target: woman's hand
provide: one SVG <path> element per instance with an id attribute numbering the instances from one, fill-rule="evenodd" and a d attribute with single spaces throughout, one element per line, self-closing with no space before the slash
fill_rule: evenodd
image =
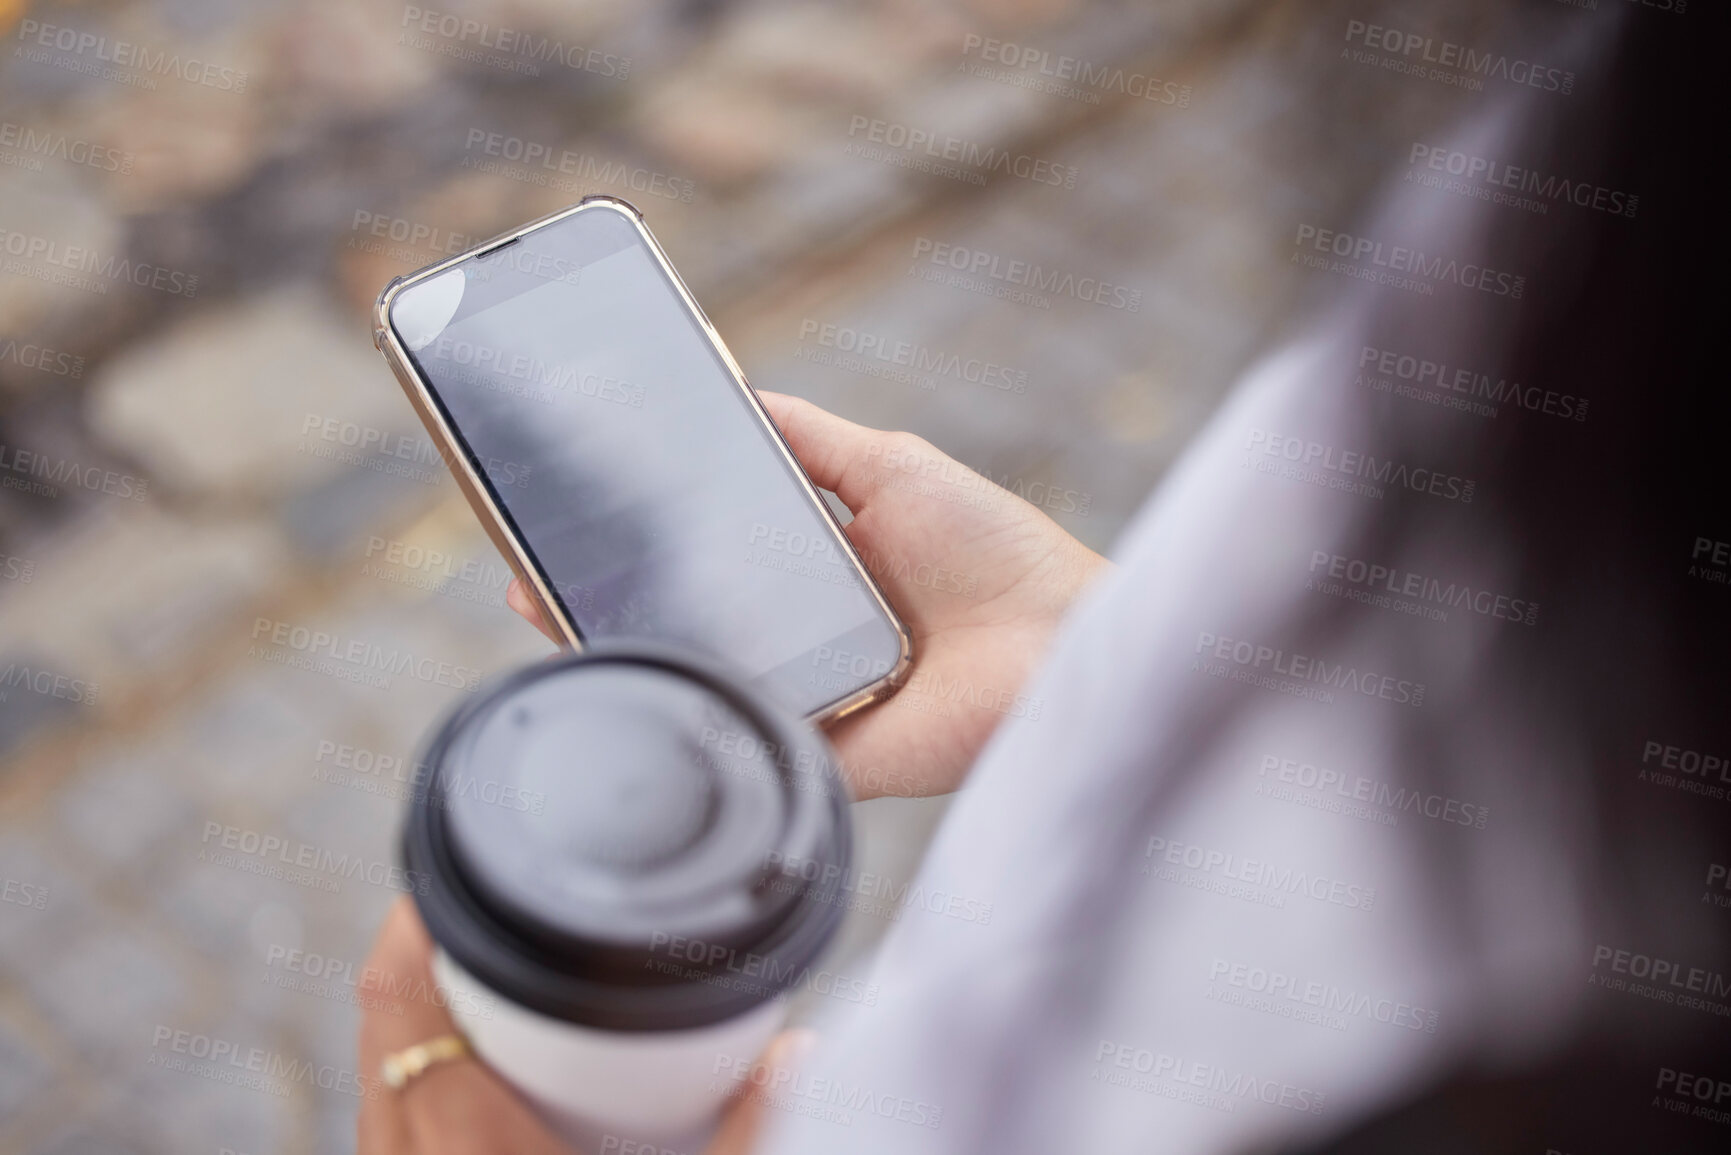
<path id="1" fill-rule="evenodd" d="M 360 988 L 364 1010 L 359 1055 L 363 1100 L 358 1125 L 358 1155 L 597 1155 L 577 1151 L 561 1141 L 500 1078 L 473 1056 L 436 1063 L 395 1091 L 376 1076 L 385 1055 L 452 1033 L 457 1028 L 441 1001 L 435 1001 L 430 940 L 409 898 L 399 898 L 389 913 L 368 960 Z M 729 1110 L 704 1155 L 745 1155 L 753 1146 L 763 1110 L 761 1095 L 741 1095 Z M 789 1064 L 804 1032 L 789 1030 L 773 1041 L 760 1062 L 772 1071 Z"/>
<path id="2" fill-rule="evenodd" d="M 761 391 L 759 395 L 815 485 L 834 492 L 855 516 L 845 532 L 914 636 L 914 665 L 898 695 L 839 721 L 829 732 L 855 798 L 942 793 L 955 789 L 1002 718 L 1038 712 L 1041 704 L 1021 696 L 1023 684 L 1044 653 L 1062 616 L 1089 580 L 1107 564 L 1029 503 L 1001 489 L 910 433 L 876 431 L 844 420 L 796 397 Z M 553 638 L 524 590 L 514 581 L 507 594 L 511 607 Z"/>

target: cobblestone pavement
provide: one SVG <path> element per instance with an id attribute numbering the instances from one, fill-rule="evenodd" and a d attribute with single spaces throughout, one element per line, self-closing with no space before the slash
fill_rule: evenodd
<path id="1" fill-rule="evenodd" d="M 459 691 L 308 654 L 300 640 L 316 631 L 491 674 L 546 653 L 546 644 L 502 606 L 506 572 L 439 466 L 369 339 L 368 305 L 387 278 L 592 191 L 634 198 L 757 385 L 803 395 L 861 422 L 918 431 L 1104 550 L 1251 357 L 1317 286 L 1288 260 L 1298 223 L 1347 221 L 1390 157 L 1448 112 L 1412 86 L 1337 59 L 1344 21 L 1397 5 L 1190 0 L 1153 4 L 1023 0 L 838 4 L 520 0 L 432 8 L 371 0 L 166 0 L 0 7 L 9 40 L 0 69 L 0 611 L 0 1152 L 331 1152 L 352 1146 L 355 997 L 350 979 L 393 892 L 373 866 L 391 862 L 403 777 L 421 733 Z M 944 803 L 886 799 L 857 807 L 868 868 L 905 883 Z M 1012 389 L 981 382 L 961 368 L 897 375 L 857 349 L 861 335 L 1006 367 Z M 289 1077 L 239 1086 L 175 1050 L 176 1031 L 276 1056 Z M 854 913 L 831 965 L 857 972 L 886 918 Z M 311 870 L 246 850 L 254 841 L 311 848 Z M 1424 19 L 1465 29 L 1488 17 L 1466 3 Z M 335 961 L 322 979 L 285 965 L 292 950 Z"/>

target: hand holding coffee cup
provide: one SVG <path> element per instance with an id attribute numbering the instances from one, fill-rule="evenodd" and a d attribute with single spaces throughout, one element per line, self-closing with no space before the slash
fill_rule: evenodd
<path id="1" fill-rule="evenodd" d="M 826 946 L 841 916 L 840 888 L 852 850 L 846 799 L 824 741 L 802 721 L 708 665 L 662 649 L 633 646 L 572 656 L 520 672 L 458 711 L 438 730 L 421 767 L 404 834 L 404 865 L 429 880 L 414 900 L 433 942 L 431 968 L 441 993 L 460 1014 L 457 1023 L 476 1055 L 515 1088 L 558 1133 L 595 1151 L 610 1138 L 697 1152 L 749 1063 L 783 1025 L 788 992 Z"/>
<path id="2" fill-rule="evenodd" d="M 696 1155 L 700 1153 L 614 1135 L 604 1135 L 598 1147 L 577 1149 L 553 1133 L 543 1119 L 493 1071 L 469 1052 L 466 1058 L 435 1063 L 394 1091 L 367 1077 L 358 1126 L 358 1155 L 487 1155 L 504 1149 L 520 1155 Z M 357 988 L 364 1014 L 360 1040 L 360 1071 L 377 1072 L 393 1056 L 429 1040 L 452 1037 L 467 1012 L 438 992 L 431 971 L 433 945 L 409 898 L 395 902 L 383 923 Z M 747 1155 L 754 1150 L 768 1100 L 762 1095 L 740 1094 L 727 1104 L 715 1134 L 700 1155 Z M 777 1035 L 754 1064 L 752 1084 L 770 1085 L 792 1078 L 817 1036 L 807 1028 L 791 1028 Z"/>

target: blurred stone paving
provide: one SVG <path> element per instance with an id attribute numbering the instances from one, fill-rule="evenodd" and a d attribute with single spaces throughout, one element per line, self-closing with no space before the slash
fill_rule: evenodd
<path id="1" fill-rule="evenodd" d="M 537 64 L 422 28 L 422 7 L 365 2 L 168 0 L 134 5 L 0 6 L 17 41 L 27 19 L 200 52 L 232 73 L 227 87 L 161 76 L 105 80 L 54 47 L 0 64 L 0 232 L 120 256 L 163 273 L 152 286 L 55 284 L 53 263 L 10 253 L 0 284 L 1 437 L 0 540 L 0 1153 L 344 1151 L 353 1147 L 356 1010 L 350 983 L 387 905 L 401 793 L 421 735 L 467 682 L 546 655 L 548 645 L 502 605 L 506 571 L 441 468 L 370 340 L 370 302 L 387 279 L 593 191 L 634 198 L 756 385 L 799 394 L 866 424 L 909 429 L 1048 509 L 1067 530 L 1104 550 L 1254 353 L 1313 288 L 1285 260 L 1297 220 L 1342 220 L 1366 195 L 1384 158 L 1438 118 L 1418 94 L 1326 63 L 1339 22 L 1372 6 L 978 0 L 974 3 L 469 3 L 448 10 L 585 47 L 584 65 Z M 863 869 L 906 882 L 944 801 L 891 799 L 859 805 Z M 917 170 L 889 140 L 912 128 L 1036 159 L 1059 180 Z M 985 42 L 1011 42 L 1157 79 L 1147 98 L 1072 85 L 1047 93 L 1040 67 L 986 60 Z M 993 363 L 1007 388 L 947 372 L 898 381 L 843 347 L 861 335 Z M 246 1087 L 187 1069 L 194 1037 L 303 1073 Z M 382 676 L 310 653 L 313 635 L 431 659 L 444 674 Z M 1120 293 L 1023 293 L 989 274 L 963 280 L 951 258 L 976 271 L 1025 261 Z M 861 976 L 886 917 L 855 912 L 827 966 Z M 107 150 L 77 165 L 10 124 Z M 282 869 L 265 844 L 361 870 Z M 33 491 L 19 449 L 71 480 Z M 1340 125 L 1372 98 L 1383 115 L 1349 138 Z M 567 159 L 570 173 L 510 160 L 535 148 Z M 316 956 L 332 977 L 321 984 L 287 961 Z M 15 351 L 25 345 L 67 355 L 27 366 Z"/>

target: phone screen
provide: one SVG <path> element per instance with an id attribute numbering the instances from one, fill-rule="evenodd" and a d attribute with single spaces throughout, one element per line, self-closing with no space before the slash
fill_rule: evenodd
<path id="1" fill-rule="evenodd" d="M 470 458 L 584 641 L 627 636 L 675 643 L 726 661 L 758 685 L 807 715 L 818 712 L 895 668 L 900 639 L 821 513 L 734 381 L 733 375 L 631 217 L 602 203 L 574 213 L 399 292 L 391 308 L 391 323 Z"/>

